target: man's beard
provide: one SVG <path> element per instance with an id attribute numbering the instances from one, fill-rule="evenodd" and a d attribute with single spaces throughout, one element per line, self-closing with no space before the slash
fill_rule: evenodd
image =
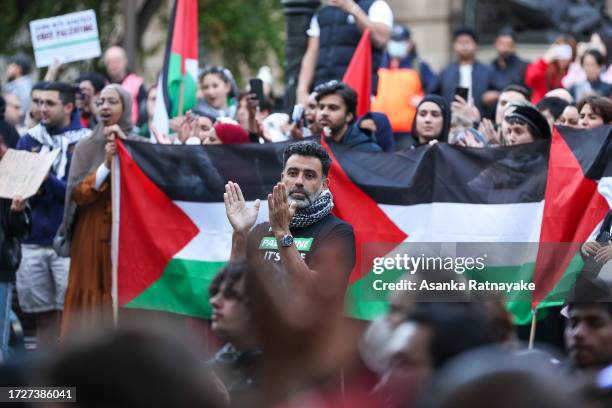
<path id="1" fill-rule="evenodd" d="M 294 188 L 290 190 L 288 198 L 288 202 L 290 205 L 295 202 L 297 204 L 297 208 L 300 209 L 308 207 L 312 205 L 320 195 L 322 191 L 322 189 L 312 193 L 308 193 L 305 189 L 298 188 Z M 302 193 L 305 197 L 301 199 L 296 199 L 290 195 L 294 193 Z"/>

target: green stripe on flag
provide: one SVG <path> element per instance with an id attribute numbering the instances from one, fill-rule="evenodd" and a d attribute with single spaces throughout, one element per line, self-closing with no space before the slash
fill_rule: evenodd
<path id="1" fill-rule="evenodd" d="M 196 103 L 196 99 L 197 85 L 196 78 L 193 78 L 190 73 L 186 71 L 184 76 L 181 72 L 181 55 L 175 53 L 171 53 L 168 68 L 168 76 L 166 80 L 168 88 L 168 93 L 171 103 L 171 107 L 170 118 L 175 117 L 194 107 Z M 181 81 L 183 84 L 183 112 L 178 113 L 181 88 Z"/>
<path id="2" fill-rule="evenodd" d="M 383 275 L 376 275 L 372 271 L 349 286 L 346 293 L 346 309 L 349 316 L 357 319 L 372 320 L 388 311 L 388 299 L 391 291 L 374 291 L 373 286 L 375 280 L 381 279 L 385 282 L 396 282 L 402 275 L 400 271 L 386 270 Z M 490 266 L 477 273 L 466 274 L 466 278 L 478 281 L 501 282 L 517 282 L 522 280 L 526 282 L 532 282 L 535 264 L 530 262 L 522 265 L 508 266 Z M 564 274 L 555 287 L 538 306 L 539 311 L 549 307 L 562 305 L 575 282 L 577 277 L 583 266 L 583 260 L 578 252 L 572 260 Z M 507 308 L 513 316 L 515 324 L 520 325 L 529 324 L 531 320 L 532 295 L 531 291 L 512 291 L 505 294 Z M 541 312 L 537 317 L 544 317 L 547 313 Z"/>
<path id="3" fill-rule="evenodd" d="M 216 275 L 227 262 L 211 262 L 180 259 L 172 259 L 169 263 L 161 277 L 141 294 L 124 307 L 131 308 L 163 311 L 208 319 L 211 315 L 211 309 L 209 303 L 208 288 Z"/>

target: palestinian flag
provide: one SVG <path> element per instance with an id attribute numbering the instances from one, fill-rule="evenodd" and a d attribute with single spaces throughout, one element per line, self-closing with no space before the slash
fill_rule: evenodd
<path id="1" fill-rule="evenodd" d="M 582 264 L 575 247 L 569 256 L 552 257 L 543 252 L 539 241 L 578 243 L 585 241 L 610 208 L 602 196 L 612 171 L 606 168 L 609 127 L 586 132 L 563 128 L 551 140 L 511 147 L 484 149 L 463 148 L 441 144 L 387 154 L 373 154 L 350 151 L 339 146 L 327 147 L 334 160 L 330 173 L 330 188 L 334 194 L 335 214 L 353 225 L 357 242 L 357 264 L 351 276 L 347 296 L 347 311 L 353 317 L 370 319 L 385 311 L 388 292 L 373 293 L 373 281 L 383 276 L 371 273 L 373 257 L 386 255 L 401 243 L 438 242 L 467 246 L 471 243 L 514 243 L 527 246 L 521 255 L 500 253 L 490 259 L 480 277 L 484 280 L 497 273 L 536 283 L 536 290 L 508 301 L 518 323 L 530 321 L 532 308 L 562 303 Z M 115 197 L 120 220 L 117 234 L 118 298 L 119 306 L 160 310 L 207 318 L 209 312 L 206 291 L 216 272 L 230 258 L 231 228 L 226 218 L 223 200 L 224 184 L 230 180 L 240 183 L 247 202 L 265 198 L 279 178 L 282 165 L 282 152 L 287 144 L 208 146 L 158 145 L 126 141 L 119 147 L 120 169 Z M 267 206 L 261 205 L 258 223 L 267 220 Z M 364 251 L 371 243 L 385 243 L 373 251 Z M 398 276 L 388 275 L 384 278 L 391 282 Z"/>
<path id="2" fill-rule="evenodd" d="M 359 117 L 370 111 L 371 94 L 372 87 L 371 82 L 372 76 L 372 55 L 370 34 L 370 30 L 366 29 L 363 34 L 343 77 L 342 81 L 352 87 L 358 95 L 357 106 L 357 116 Z"/>
<path id="3" fill-rule="evenodd" d="M 169 119 L 182 115 L 196 104 L 196 99 L 198 68 L 198 0 L 175 0 L 170 19 L 164 65 L 158 81 L 158 91 L 153 122 L 157 130 L 161 133 L 169 134 Z"/>

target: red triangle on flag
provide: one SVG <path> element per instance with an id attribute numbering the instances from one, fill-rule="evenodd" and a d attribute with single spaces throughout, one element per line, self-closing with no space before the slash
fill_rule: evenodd
<path id="1" fill-rule="evenodd" d="M 121 141 L 117 144 L 120 163 L 120 208 L 119 213 L 120 221 L 118 253 L 118 306 L 124 306 L 134 299 L 161 277 L 170 260 L 198 234 L 199 230 L 192 220 L 159 189 L 136 164 Z"/>
<path id="2" fill-rule="evenodd" d="M 365 30 L 344 75 L 342 81 L 355 90 L 358 96 L 357 115 L 359 117 L 370 111 L 371 82 L 372 60 L 371 42 L 369 30 Z"/>
<path id="3" fill-rule="evenodd" d="M 321 140 L 322 146 L 326 149 L 332 160 L 332 164 L 329 173 L 329 186 L 334 198 L 334 206 L 333 213 L 338 217 L 353 226 L 355 237 L 356 259 L 355 265 L 349 279 L 349 284 L 354 282 L 366 274 L 371 268 L 374 258 L 384 256 L 398 244 L 404 241 L 409 236 L 396 226 L 372 198 L 355 185 L 342 168 L 332 151 L 322 135 Z"/>
<path id="4" fill-rule="evenodd" d="M 553 132 L 550 150 L 543 216 L 540 237 L 540 244 L 533 279 L 535 286 L 532 304 L 533 309 L 541 302 L 560 280 L 582 243 L 587 240 L 593 230 L 606 214 L 609 208 L 605 199 L 597 190 L 597 182 L 586 177 L 579 161 L 570 147 L 555 127 Z"/>

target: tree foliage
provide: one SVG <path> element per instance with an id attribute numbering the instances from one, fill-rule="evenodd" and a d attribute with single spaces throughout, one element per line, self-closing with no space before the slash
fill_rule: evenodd
<path id="1" fill-rule="evenodd" d="M 276 56 L 282 66 L 284 41 L 283 30 L 284 18 L 282 13 L 281 0 L 199 0 L 200 40 L 200 47 L 202 51 L 201 64 L 209 64 L 210 55 L 220 54 L 226 66 L 239 75 L 239 68 L 243 63 L 252 70 L 265 63 L 270 54 Z M 59 15 L 81 10 L 92 9 L 96 11 L 102 49 L 106 48 L 110 40 L 119 41 L 117 23 L 123 21 L 121 17 L 124 9 L 124 2 L 115 0 L 54 0 L 50 1 L 32 0 L 2 0 L 0 16 L 0 55 L 9 55 L 20 52 L 33 56 L 29 33 L 29 21 Z M 167 22 L 167 2 L 147 0 L 146 5 L 157 8 L 152 18 L 160 17 L 162 22 Z M 165 35 L 160 35 L 160 41 L 165 45 Z"/>
<path id="2" fill-rule="evenodd" d="M 205 55 L 213 51 L 220 51 L 225 65 L 234 73 L 239 75 L 239 66 L 244 63 L 252 70 L 265 63 L 266 59 L 271 53 L 278 58 L 279 64 L 282 64 L 284 56 L 284 19 L 280 0 L 200 0 L 199 12 L 200 20 L 200 43 L 204 45 L 205 56 L 204 62 L 209 63 Z"/>

